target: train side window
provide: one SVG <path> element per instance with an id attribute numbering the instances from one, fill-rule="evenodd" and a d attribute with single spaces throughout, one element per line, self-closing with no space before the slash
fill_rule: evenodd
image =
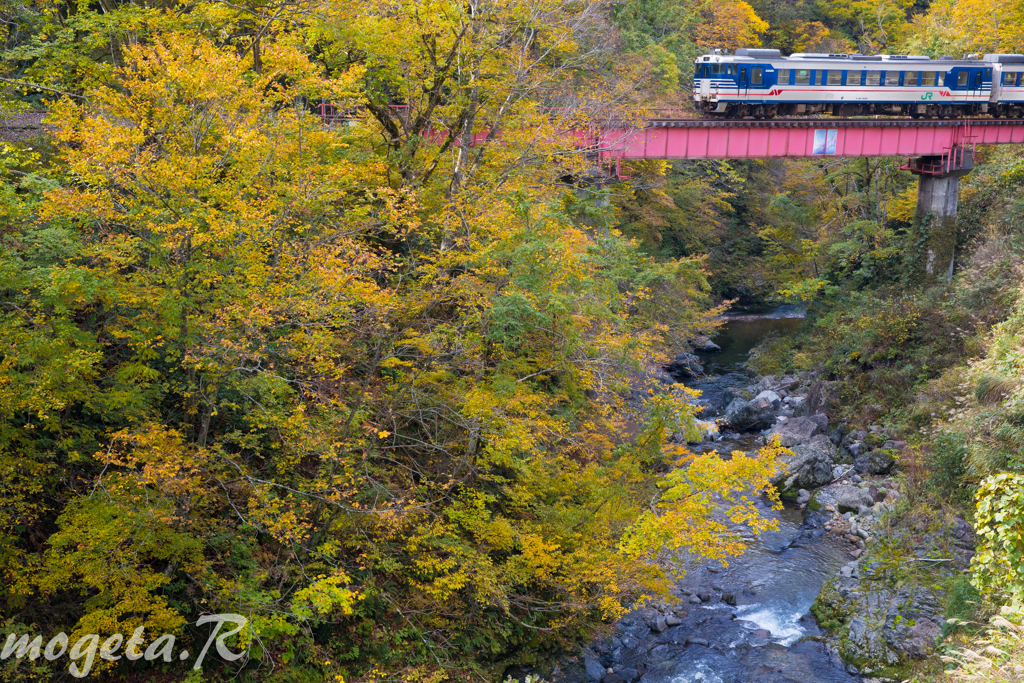
<path id="1" fill-rule="evenodd" d="M 918 84 L 918 72 L 914 71 L 909 71 L 904 73 L 904 87 L 916 87 Z"/>
<path id="2" fill-rule="evenodd" d="M 841 85 L 843 72 L 838 70 L 829 70 L 827 73 L 827 85 Z"/>
<path id="3" fill-rule="evenodd" d="M 760 85 L 762 82 L 763 69 L 759 68 L 753 68 L 751 75 L 751 83 L 754 85 Z"/>
<path id="4" fill-rule="evenodd" d="M 806 85 L 810 84 L 810 70 L 796 70 L 796 75 L 795 84 L 800 85 Z"/>
<path id="5" fill-rule="evenodd" d="M 825 70 L 816 70 L 815 75 L 815 84 L 819 85 L 823 85 L 825 82 Z"/>
<path id="6" fill-rule="evenodd" d="M 866 74 L 865 85 L 880 85 L 882 82 L 882 71 L 867 71 Z"/>
<path id="7" fill-rule="evenodd" d="M 963 70 L 958 73 L 957 80 L 957 87 L 963 87 L 967 86 L 969 74 L 966 70 Z"/>
<path id="8" fill-rule="evenodd" d="M 782 85 L 786 85 L 790 84 L 790 69 L 779 69 L 777 77 L 777 84 Z"/>
<path id="9" fill-rule="evenodd" d="M 926 72 L 922 74 L 922 85 L 929 86 L 933 86 L 933 87 L 938 85 L 938 72 Z"/>

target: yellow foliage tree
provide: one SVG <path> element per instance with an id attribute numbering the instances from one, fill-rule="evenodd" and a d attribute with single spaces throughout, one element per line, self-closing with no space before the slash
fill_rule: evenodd
<path id="1" fill-rule="evenodd" d="M 597 619 L 618 615 L 629 600 L 667 588 L 654 557 L 667 546 L 723 557 L 740 549 L 713 517 L 718 496 L 733 497 L 732 519 L 763 529 L 743 491 L 767 492 L 777 456 L 690 459 L 669 438 L 697 434 L 694 399 L 682 389 L 649 397 L 642 433 L 631 436 L 630 377 L 659 358 L 662 345 L 709 328 L 717 311 L 706 306 L 707 279 L 698 259 L 656 264 L 604 225 L 607 219 L 557 178 L 592 171 L 566 131 L 585 130 L 606 105 L 634 98 L 634 71 L 603 75 L 607 30 L 596 5 L 535 0 L 477 4 L 393 3 L 329 4 L 289 19 L 291 29 L 252 34 L 252 17 L 240 23 L 244 46 L 186 21 L 124 51 L 125 66 L 114 82 L 88 88 L 85 102 L 63 101 L 52 119 L 61 153 L 55 176 L 31 189 L 38 196 L 0 257 L 4 297 L 0 368 L 0 464 L 18 464 L 14 490 L 0 489 L 0 504 L 22 521 L 0 528 L 18 545 L 45 527 L 47 551 L 31 561 L 5 552 L 3 611 L 72 594 L 62 628 L 110 633 L 137 625 L 176 630 L 194 615 L 214 611 L 249 614 L 251 655 L 287 663 L 298 646 L 350 661 L 345 675 L 376 665 L 402 676 L 453 667 L 460 680 L 552 630 L 584 633 Z M 74 488 L 49 511 L 33 507 L 32 473 L 73 471 Z M 344 119 L 329 126 L 315 114 L 323 101 Z M 216 16 L 224 7 L 201 4 L 189 18 Z M 643 513 L 655 494 L 662 518 Z"/>
<path id="2" fill-rule="evenodd" d="M 761 19 L 749 4 L 740 0 L 731 0 L 727 2 L 715 2 L 707 4 L 701 11 L 702 21 L 697 28 L 696 43 L 707 48 L 721 48 L 733 50 L 742 47 L 755 47 L 761 45 L 761 35 L 769 29 L 768 23 Z"/>
<path id="3" fill-rule="evenodd" d="M 998 0 L 982 3 L 975 0 L 938 0 L 930 5 L 927 13 L 915 16 L 905 49 L 914 53 L 933 56 L 948 55 L 959 57 L 968 53 L 1018 53 L 1024 43 L 1024 7 L 1016 0 Z"/>

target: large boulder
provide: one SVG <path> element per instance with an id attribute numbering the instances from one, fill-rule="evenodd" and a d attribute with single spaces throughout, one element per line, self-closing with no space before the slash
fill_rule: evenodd
<path id="1" fill-rule="evenodd" d="M 874 501 L 870 491 L 854 486 L 844 486 L 838 492 L 836 498 L 836 505 L 840 513 L 851 512 L 857 513 L 861 506 L 869 506 L 873 505 Z"/>
<path id="2" fill-rule="evenodd" d="M 673 375 L 687 378 L 699 376 L 703 373 L 703 366 L 701 363 L 700 358 L 691 353 L 685 352 L 681 352 L 676 355 L 673 361 L 664 368 Z"/>
<path id="3" fill-rule="evenodd" d="M 748 402 L 738 398 L 731 402 L 725 412 L 725 419 L 732 428 L 739 431 L 767 429 L 776 421 L 771 401 L 763 396 L 759 396 Z"/>
<path id="4" fill-rule="evenodd" d="M 854 462 L 854 466 L 857 472 L 861 474 L 871 474 L 875 475 L 888 474 L 892 469 L 895 464 L 895 457 L 887 450 L 881 450 L 873 450 L 856 456 Z"/>
<path id="5" fill-rule="evenodd" d="M 810 442 L 811 438 L 821 431 L 818 424 L 809 418 L 805 417 L 797 417 L 778 424 L 767 436 L 768 441 L 778 435 L 780 445 L 789 448 Z"/>
<path id="6" fill-rule="evenodd" d="M 694 350 L 706 353 L 712 353 L 721 352 L 721 347 L 713 342 L 709 337 L 704 336 L 696 339 L 691 342 Z"/>
<path id="7" fill-rule="evenodd" d="M 591 653 L 585 653 L 584 658 L 585 676 L 590 683 L 596 683 L 602 679 L 606 673 L 606 669 L 595 655 Z"/>
<path id="8" fill-rule="evenodd" d="M 784 496 L 797 496 L 800 489 L 812 489 L 829 484 L 832 480 L 832 469 L 835 464 L 835 447 L 825 435 L 816 435 L 807 443 L 792 447 L 793 456 L 784 456 L 780 459 L 786 468 L 774 476 L 772 481 Z"/>
<path id="9" fill-rule="evenodd" d="M 782 399 L 775 391 L 769 390 L 763 390 L 755 398 L 755 400 L 762 398 L 766 399 L 770 402 L 773 409 L 777 410 L 781 409 L 782 403 Z"/>

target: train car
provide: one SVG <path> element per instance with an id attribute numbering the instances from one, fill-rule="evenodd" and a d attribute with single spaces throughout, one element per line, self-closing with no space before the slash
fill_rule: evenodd
<path id="1" fill-rule="evenodd" d="M 944 57 L 937 59 L 913 55 L 859 55 L 798 53 L 783 58 L 778 50 L 760 49 L 739 49 L 732 56 L 719 51 L 699 57 L 695 64 L 694 98 L 699 110 L 706 114 L 734 118 L 769 118 L 779 115 L 829 114 L 843 116 L 879 114 L 945 118 L 987 113 L 993 101 L 993 63 L 975 57 L 961 60 Z"/>
<path id="2" fill-rule="evenodd" d="M 1024 55 L 1018 54 L 985 54 L 982 60 L 993 65 L 993 82 L 990 100 L 989 111 L 993 116 L 1019 118 L 1024 114 Z"/>

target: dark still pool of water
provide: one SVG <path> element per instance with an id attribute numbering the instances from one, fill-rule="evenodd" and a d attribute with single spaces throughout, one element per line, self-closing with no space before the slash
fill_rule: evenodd
<path id="1" fill-rule="evenodd" d="M 795 331 L 804 323 L 802 310 L 792 306 L 783 306 L 769 313 L 757 315 L 738 314 L 725 316 L 726 322 L 719 330 L 713 341 L 721 347 L 721 352 L 697 352 L 705 366 L 705 372 L 709 374 L 720 374 L 734 370 L 747 361 L 750 350 L 771 333 L 787 334 Z"/>

